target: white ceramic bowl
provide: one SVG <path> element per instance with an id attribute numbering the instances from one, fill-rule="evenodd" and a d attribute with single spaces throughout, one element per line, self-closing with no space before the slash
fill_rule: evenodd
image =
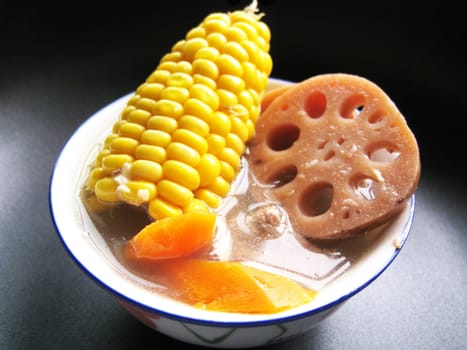
<path id="1" fill-rule="evenodd" d="M 164 334 L 184 342 L 210 347 L 227 348 L 242 348 L 266 345 L 284 340 L 305 332 L 332 313 L 344 302 L 369 285 L 392 263 L 407 239 L 413 220 L 415 197 L 411 198 L 403 212 L 372 242 L 371 250 L 338 277 L 323 288 L 312 302 L 294 309 L 271 315 L 260 315 L 225 313 L 202 310 L 159 296 L 153 292 L 145 281 L 132 275 L 118 262 L 90 219 L 79 197 L 80 188 L 87 174 L 86 164 L 96 155 L 99 140 L 103 140 L 118 117 L 119 113 L 131 94 L 124 96 L 100 110 L 88 119 L 78 128 L 67 142 L 57 160 L 50 182 L 50 204 L 51 214 L 59 236 L 71 256 L 89 277 L 100 285 L 134 316 L 148 326 Z M 287 82 L 271 78 L 269 87 L 281 85 Z"/>

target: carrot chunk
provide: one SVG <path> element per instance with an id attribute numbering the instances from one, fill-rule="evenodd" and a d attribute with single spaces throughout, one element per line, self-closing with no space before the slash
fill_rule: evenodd
<path id="1" fill-rule="evenodd" d="M 166 276 L 169 287 L 177 289 L 182 300 L 199 308 L 214 311 L 245 313 L 274 313 L 302 305 L 312 300 L 315 296 L 316 292 L 303 287 L 291 279 L 280 275 L 244 265 L 238 262 L 213 261 L 193 259 L 177 259 L 160 265 L 161 271 Z"/>
<path id="2" fill-rule="evenodd" d="M 214 237 L 215 231 L 216 215 L 212 213 L 200 211 L 191 211 L 175 217 L 167 217 L 156 221 L 146 226 L 125 244 L 122 252 L 127 260 L 144 259 L 154 260 L 184 257 L 188 256 L 211 243 Z"/>

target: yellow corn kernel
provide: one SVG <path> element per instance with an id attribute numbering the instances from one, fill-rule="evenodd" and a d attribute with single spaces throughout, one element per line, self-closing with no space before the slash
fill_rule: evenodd
<path id="1" fill-rule="evenodd" d="M 206 32 L 204 28 L 200 27 L 196 27 L 192 29 L 187 33 L 186 38 L 188 40 L 194 38 L 203 38 L 206 36 Z"/>
<path id="2" fill-rule="evenodd" d="M 179 119 L 178 122 L 179 127 L 194 132 L 202 137 L 206 137 L 209 133 L 210 129 L 209 125 L 203 120 L 197 117 L 189 115 L 185 115 Z"/>
<path id="3" fill-rule="evenodd" d="M 223 147 L 225 148 L 220 152 L 219 157 L 219 159 L 224 161 L 231 165 L 232 167 L 235 171 L 239 168 L 240 162 L 240 156 L 232 149 L 227 147 Z"/>
<path id="4" fill-rule="evenodd" d="M 140 98 L 134 104 L 137 109 L 143 110 L 148 112 L 151 113 L 154 108 L 155 104 L 155 101 L 151 99 L 147 98 Z"/>
<path id="5" fill-rule="evenodd" d="M 211 107 L 202 101 L 194 98 L 189 98 L 184 104 L 184 108 L 185 114 L 196 116 L 209 123 L 213 116 L 213 111 Z"/>
<path id="6" fill-rule="evenodd" d="M 215 12 L 208 15 L 203 22 L 202 25 L 205 26 L 207 22 L 214 19 L 223 21 L 228 24 L 230 24 L 231 23 L 230 14 L 228 14 L 220 12 Z"/>
<path id="7" fill-rule="evenodd" d="M 219 50 L 214 47 L 206 47 L 201 49 L 195 54 L 194 58 L 193 65 L 199 60 L 207 60 L 213 62 L 215 61 L 220 54 Z"/>
<path id="8" fill-rule="evenodd" d="M 236 11 L 230 14 L 230 19 L 232 23 L 241 22 L 245 22 L 250 24 L 255 25 L 256 21 L 254 18 L 247 13 L 243 11 Z"/>
<path id="9" fill-rule="evenodd" d="M 223 89 L 231 92 L 235 94 L 236 95 L 240 93 L 241 91 L 245 89 L 245 81 L 241 78 L 237 76 L 229 74 L 223 74 L 218 78 L 217 83 L 219 89 Z"/>
<path id="10" fill-rule="evenodd" d="M 174 44 L 171 49 L 171 51 L 177 51 L 181 52 L 183 49 L 183 47 L 186 41 L 184 40 L 180 40 Z"/>
<path id="11" fill-rule="evenodd" d="M 174 72 L 178 72 L 183 73 L 190 75 L 192 75 L 192 64 L 189 62 L 184 60 L 184 61 L 177 62 L 175 66 Z"/>
<path id="12" fill-rule="evenodd" d="M 188 205 L 183 208 L 183 212 L 201 211 L 205 212 L 209 212 L 209 209 L 206 203 L 205 202 L 200 200 L 201 199 L 194 198 Z"/>
<path id="13" fill-rule="evenodd" d="M 255 134 L 255 124 L 256 120 L 248 120 L 246 123 L 248 131 L 248 140 L 250 140 Z"/>
<path id="14" fill-rule="evenodd" d="M 167 79 L 166 84 L 169 86 L 188 88 L 193 84 L 193 80 L 192 76 L 186 73 L 182 72 L 175 72 Z"/>
<path id="15" fill-rule="evenodd" d="M 180 161 L 176 160 L 168 160 L 163 164 L 162 169 L 164 174 L 164 178 L 172 181 L 177 183 L 190 190 L 193 190 L 199 187 L 200 181 L 200 177 L 198 171 L 194 168 Z"/>
<path id="16" fill-rule="evenodd" d="M 238 119 L 242 122 L 244 123 L 248 120 L 250 119 L 249 113 L 248 109 L 244 106 L 242 104 L 238 103 L 238 104 L 233 105 L 228 108 L 228 112 L 232 118 L 233 117 L 234 117 Z"/>
<path id="17" fill-rule="evenodd" d="M 191 97 L 193 98 L 201 101 L 208 105 L 212 110 L 217 110 L 219 106 L 219 100 L 218 96 L 214 90 L 202 84 L 196 84 L 192 85 L 189 91 Z"/>
<path id="18" fill-rule="evenodd" d="M 135 158 L 137 159 L 141 159 L 153 161 L 159 163 L 163 163 L 166 159 L 166 150 L 163 148 L 159 146 L 155 146 L 143 144 L 141 144 L 136 148 L 135 153 Z"/>
<path id="19" fill-rule="evenodd" d="M 235 133 L 230 133 L 226 136 L 225 140 L 225 144 L 227 148 L 228 147 L 234 150 L 237 154 L 242 155 L 245 150 L 246 146 L 244 141 Z"/>
<path id="20" fill-rule="evenodd" d="M 191 147 L 183 143 L 179 142 L 171 142 L 166 149 L 167 155 L 167 159 L 173 160 L 177 160 L 193 167 L 196 167 L 200 161 L 201 158 L 199 152 Z"/>
<path id="21" fill-rule="evenodd" d="M 173 51 L 163 56 L 161 60 L 162 64 L 164 62 L 170 61 L 171 62 L 177 62 L 181 60 L 182 58 L 182 53 L 178 51 Z"/>
<path id="22" fill-rule="evenodd" d="M 208 152 L 214 155 L 218 156 L 223 150 L 225 146 L 225 138 L 220 135 L 212 133 L 207 136 L 206 140 L 208 145 Z"/>
<path id="23" fill-rule="evenodd" d="M 249 110 L 249 121 L 253 123 L 253 128 L 254 126 L 254 122 L 255 124 L 258 119 L 260 114 L 260 109 L 258 106 L 254 105 L 252 105 Z"/>
<path id="24" fill-rule="evenodd" d="M 147 79 L 147 82 L 150 83 L 154 83 L 165 84 L 167 80 L 170 76 L 171 75 L 171 71 L 162 69 L 157 69 L 159 70 L 155 70 Z"/>
<path id="25" fill-rule="evenodd" d="M 189 130 L 183 129 L 177 129 L 172 135 L 172 139 L 176 142 L 180 142 L 189 146 L 197 151 L 201 155 L 207 152 L 208 148 L 208 144 L 206 139 L 195 133 Z"/>
<path id="26" fill-rule="evenodd" d="M 113 140 L 112 141 L 109 146 L 111 153 L 121 153 L 130 155 L 134 155 L 135 150 L 139 143 L 138 141 L 132 138 L 126 137 L 118 137 Z"/>
<path id="27" fill-rule="evenodd" d="M 269 27 L 263 22 L 258 21 L 254 23 L 257 31 L 258 31 L 259 35 L 263 37 L 265 40 L 265 41 L 269 42 L 271 38 L 271 33 Z"/>
<path id="28" fill-rule="evenodd" d="M 201 75 L 209 78 L 215 80 L 217 79 L 219 74 L 219 70 L 216 64 L 211 60 L 204 58 L 197 58 L 193 63 L 193 73 L 195 74 L 199 74 Z"/>
<path id="29" fill-rule="evenodd" d="M 271 73 L 273 66 L 271 55 L 267 54 L 268 53 L 263 53 L 264 55 L 263 68 L 263 73 L 267 75 L 266 79 L 268 78 L 270 73 Z"/>
<path id="30" fill-rule="evenodd" d="M 188 89 L 181 87 L 169 86 L 163 90 L 160 95 L 160 99 L 171 100 L 177 102 L 181 105 L 190 95 Z"/>
<path id="31" fill-rule="evenodd" d="M 248 112 L 252 107 L 256 106 L 255 101 L 254 103 L 254 98 L 249 90 L 243 90 L 237 95 L 238 103 L 242 105 Z"/>
<path id="32" fill-rule="evenodd" d="M 95 186 L 98 180 L 99 180 L 105 177 L 105 174 L 103 168 L 97 167 L 90 172 L 87 182 L 87 187 L 92 190 Z"/>
<path id="33" fill-rule="evenodd" d="M 182 209 L 180 207 L 173 204 L 163 199 L 159 198 L 156 198 L 150 202 L 148 210 L 149 215 L 156 220 L 162 219 L 166 217 L 170 217 L 177 216 L 183 213 Z"/>
<path id="34" fill-rule="evenodd" d="M 125 163 L 131 163 L 134 159 L 133 157 L 127 154 L 110 154 L 102 158 L 102 166 L 104 170 L 105 174 L 110 174 L 114 172 L 114 171 L 118 171 L 122 169 Z"/>
<path id="35" fill-rule="evenodd" d="M 191 38 L 185 42 L 185 44 L 183 47 L 183 59 L 188 61 L 192 61 L 197 51 L 208 46 L 208 42 L 203 38 Z"/>
<path id="36" fill-rule="evenodd" d="M 138 93 L 141 97 L 150 99 L 155 100 L 159 99 L 161 93 L 165 86 L 166 85 L 164 85 L 160 83 L 143 83 L 137 90 L 137 95 Z"/>
<path id="37" fill-rule="evenodd" d="M 130 100 L 127 105 L 122 111 L 120 117 L 120 119 L 125 120 L 127 120 L 128 114 L 137 109 L 132 105 L 130 104 Z M 137 95 L 136 95 L 134 96 L 139 96 Z"/>
<path id="38" fill-rule="evenodd" d="M 241 29 L 246 35 L 248 40 L 251 40 L 256 42 L 258 38 L 258 34 L 256 29 L 253 24 L 248 23 L 241 21 L 243 22 L 237 22 L 233 24 L 233 27 Z M 262 40 L 264 41 L 263 37 Z"/>
<path id="39" fill-rule="evenodd" d="M 112 128 L 112 134 L 117 134 L 120 136 L 118 132 L 118 131 L 122 125 L 127 123 L 127 121 L 122 119 L 121 119 L 115 123 Z"/>
<path id="40" fill-rule="evenodd" d="M 262 50 L 268 51 L 269 49 L 269 44 L 263 37 L 259 36 L 256 41 L 256 43 L 261 49 Z"/>
<path id="41" fill-rule="evenodd" d="M 119 185 L 116 190 L 118 197 L 122 200 L 132 205 L 138 206 L 149 202 L 155 198 L 157 194 L 156 184 L 146 181 L 128 181 L 127 183 Z"/>
<path id="42" fill-rule="evenodd" d="M 145 129 L 142 125 L 134 123 L 129 122 L 125 122 L 120 125 L 117 131 L 119 136 L 132 138 L 136 140 L 139 140 Z"/>
<path id="43" fill-rule="evenodd" d="M 158 182 L 157 187 L 158 194 L 165 199 L 170 202 L 178 206 L 183 207 L 187 206 L 193 199 L 194 195 L 192 191 L 181 185 L 175 182 L 171 181 L 167 179 L 163 179 Z"/>
<path id="44" fill-rule="evenodd" d="M 217 86 L 216 82 L 212 79 L 203 75 L 199 74 L 194 74 L 193 76 L 193 80 L 194 84 L 202 84 L 212 89 L 212 90 L 216 90 Z"/>
<path id="45" fill-rule="evenodd" d="M 243 73 L 243 78 L 246 88 L 246 89 L 250 89 L 254 90 L 258 92 L 260 88 L 259 79 L 260 81 L 261 77 L 255 65 L 250 62 L 245 62 L 242 64 L 244 75 Z"/>
<path id="46" fill-rule="evenodd" d="M 239 118 L 235 116 L 231 116 L 231 132 L 239 136 L 241 140 L 245 143 L 248 139 L 248 135 L 249 135 L 248 129 L 245 123 Z"/>
<path id="47" fill-rule="evenodd" d="M 161 63 L 160 63 L 158 67 L 157 66 L 157 70 L 164 70 L 172 73 L 173 72 L 175 71 L 175 67 L 177 66 L 177 62 L 171 61 L 166 61 Z"/>
<path id="48" fill-rule="evenodd" d="M 245 89 L 251 94 L 253 98 L 254 104 L 255 105 L 259 107 L 261 103 L 261 97 L 259 93 L 256 90 L 252 89 Z"/>
<path id="49" fill-rule="evenodd" d="M 219 176 L 217 176 L 214 180 L 207 188 L 208 189 L 213 192 L 217 194 L 218 196 L 223 197 L 227 195 L 230 190 L 230 182 L 226 181 L 223 177 Z"/>
<path id="50" fill-rule="evenodd" d="M 220 175 L 221 170 L 221 166 L 219 161 L 217 157 L 212 154 L 207 153 L 202 156 L 198 165 L 197 170 L 199 174 L 200 180 L 200 186 L 205 187 L 212 183 L 216 177 Z"/>
<path id="51" fill-rule="evenodd" d="M 223 52 L 228 55 L 229 55 L 234 58 L 239 62 L 241 63 L 247 61 L 248 61 L 249 58 L 248 53 L 244 47 L 242 47 L 240 43 L 236 42 L 229 42 L 227 43 L 226 43 L 223 49 Z"/>
<path id="52" fill-rule="evenodd" d="M 100 150 L 96 157 L 94 164 L 95 167 L 100 167 L 102 163 L 102 159 L 109 154 L 110 154 L 110 150 L 107 148 Z"/>
<path id="53" fill-rule="evenodd" d="M 236 172 L 234 168 L 227 162 L 222 160 L 219 161 L 221 168 L 220 176 L 221 176 L 226 180 L 230 182 L 231 182 L 234 180 Z"/>
<path id="54" fill-rule="evenodd" d="M 220 203 L 220 199 L 218 195 L 209 189 L 201 188 L 195 191 L 195 197 L 205 202 L 208 206 L 212 208 L 216 208 L 218 207 Z"/>
<path id="55" fill-rule="evenodd" d="M 153 112 L 154 115 L 158 115 L 167 116 L 172 118 L 177 119 L 183 114 L 183 106 L 179 103 L 172 100 L 162 99 L 157 101 L 154 105 Z"/>
<path id="56" fill-rule="evenodd" d="M 210 14 L 197 26 L 188 31 L 184 38 L 175 42 L 170 51 L 163 56 L 156 68 L 136 90 L 134 95 L 130 97 L 93 163 L 87 180 L 88 196 L 94 203 L 92 210 L 99 210 L 99 203 L 116 203 L 123 202 L 134 205 L 145 205 L 150 216 L 156 220 L 194 210 L 207 210 L 218 207 L 222 198 L 227 195 L 241 165 L 241 159 L 246 147 L 246 143 L 254 134 L 265 86 L 272 68 L 272 60 L 269 52 L 270 30 L 261 20 L 263 14 L 257 14 L 256 1 L 242 11 Z"/>
<path id="57" fill-rule="evenodd" d="M 128 113 L 127 118 L 128 122 L 130 122 L 142 125 L 142 126 L 146 126 L 147 121 L 151 115 L 148 111 L 137 109 L 134 110 Z"/>
<path id="58" fill-rule="evenodd" d="M 216 90 L 216 94 L 218 95 L 219 99 L 219 108 L 221 111 L 229 108 L 234 105 L 238 103 L 238 100 L 236 94 L 232 92 L 225 89 L 220 88 Z"/>
<path id="59" fill-rule="evenodd" d="M 158 115 L 154 116 L 152 116 L 147 122 L 147 127 L 150 129 L 159 130 L 167 133 L 170 134 L 177 129 L 178 125 L 176 120 L 170 117 Z"/>
<path id="60" fill-rule="evenodd" d="M 206 19 L 203 25 L 204 31 L 205 29 L 205 33 L 209 34 L 210 33 L 222 33 L 226 31 L 229 27 L 230 23 L 229 22 L 231 21 L 223 18 L 209 18 L 207 19 Z"/>
<path id="61" fill-rule="evenodd" d="M 256 66 L 259 60 L 260 60 L 259 55 L 260 55 L 256 43 L 250 40 L 245 40 L 239 43 L 242 48 L 247 52 L 248 56 L 249 57 L 248 62 Z"/>
<path id="62" fill-rule="evenodd" d="M 228 42 L 226 37 L 221 33 L 211 33 L 206 36 L 207 43 L 208 41 L 209 46 L 213 47 L 220 51 L 222 51 L 224 46 Z"/>
<path id="63" fill-rule="evenodd" d="M 221 74 L 228 74 L 233 75 L 239 77 L 241 77 L 243 73 L 243 69 L 241 63 L 236 59 L 230 55 L 226 54 L 222 54 L 216 59 L 215 63 L 218 67 L 220 75 Z"/>
<path id="64" fill-rule="evenodd" d="M 214 112 L 214 116 L 209 124 L 211 133 L 226 137 L 225 136 L 230 132 L 231 128 L 231 121 L 228 115 L 223 112 L 219 111 Z"/>
<path id="65" fill-rule="evenodd" d="M 114 133 L 111 133 L 111 134 L 107 136 L 104 142 L 104 148 L 108 149 L 110 146 L 110 145 L 114 139 L 118 138 L 118 135 Z"/>
<path id="66" fill-rule="evenodd" d="M 136 93 L 131 97 L 129 98 L 131 99 L 129 99 L 127 104 L 130 106 L 134 105 L 141 97 L 142 96 L 140 96 Z"/>
<path id="67" fill-rule="evenodd" d="M 232 26 L 226 30 L 224 34 L 227 40 L 230 41 L 242 42 L 243 40 L 247 40 L 248 38 L 247 34 L 241 29 L 237 27 Z"/>
<path id="68" fill-rule="evenodd" d="M 130 173 L 131 178 L 153 182 L 155 183 L 161 179 L 163 175 L 163 171 L 162 167 L 160 163 L 148 160 L 142 159 L 138 159 L 131 164 Z"/>
<path id="69" fill-rule="evenodd" d="M 97 198 L 103 201 L 113 203 L 121 201 L 117 194 L 117 190 L 118 184 L 113 178 L 109 177 L 105 177 L 97 181 L 94 188 L 95 193 Z"/>
<path id="70" fill-rule="evenodd" d="M 141 138 L 141 142 L 144 144 L 159 146 L 165 148 L 171 141 L 171 136 L 168 132 L 160 130 L 154 129 L 147 129 L 142 133 Z"/>

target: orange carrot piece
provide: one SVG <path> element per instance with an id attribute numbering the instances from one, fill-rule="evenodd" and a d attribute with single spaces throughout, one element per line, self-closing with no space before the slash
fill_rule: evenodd
<path id="1" fill-rule="evenodd" d="M 315 296 L 316 292 L 305 288 L 289 278 L 235 262 L 214 261 L 190 259 L 178 259 L 162 264 L 159 273 L 163 272 L 170 287 L 176 289 L 181 296 L 182 300 L 199 308 L 214 311 L 245 313 L 274 313 L 302 305 L 312 300 Z"/>
<path id="2" fill-rule="evenodd" d="M 123 254 L 127 260 L 144 259 L 154 260 L 184 257 L 188 256 L 211 243 L 214 237 L 215 231 L 216 216 L 214 213 L 199 211 L 192 211 L 173 217 L 167 217 L 156 221 L 146 226 L 125 244 L 123 250 Z"/>

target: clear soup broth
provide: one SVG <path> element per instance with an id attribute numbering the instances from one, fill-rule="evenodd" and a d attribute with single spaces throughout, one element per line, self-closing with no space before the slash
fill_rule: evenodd
<path id="1" fill-rule="evenodd" d="M 314 242 L 305 238 L 295 231 L 289 220 L 286 212 L 281 208 L 280 204 L 265 197 L 263 201 L 255 201 L 250 193 L 258 190 L 261 186 L 248 171 L 247 154 L 242 161 L 242 167 L 233 184 L 230 193 L 222 202 L 221 206 L 215 210 L 217 217 L 216 237 L 212 245 L 196 253 L 195 257 L 212 260 L 237 261 L 289 277 L 308 288 L 319 291 L 346 271 L 370 250 L 384 234 L 385 225 L 350 238 L 328 242 Z M 144 270 L 131 265 L 122 257 L 122 248 L 126 241 L 151 222 L 144 207 L 136 207 L 121 203 L 100 214 L 88 212 L 92 221 L 103 239 L 119 263 L 138 280 L 143 279 L 146 286 L 169 297 L 177 297 L 176 291 L 164 287 L 163 277 L 155 279 L 154 273 L 148 274 Z M 81 195 L 85 196 L 85 190 L 81 189 Z"/>

